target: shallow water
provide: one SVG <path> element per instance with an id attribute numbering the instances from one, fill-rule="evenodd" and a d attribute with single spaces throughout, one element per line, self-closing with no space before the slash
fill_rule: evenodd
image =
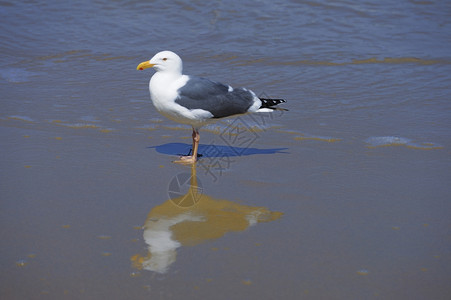
<path id="1" fill-rule="evenodd" d="M 46 1 L 0 2 L 0 107 L 1 161 L 0 185 L 1 259 L 0 298 L 5 299 L 206 299 L 448 299 L 451 264 L 449 181 L 451 136 L 450 110 L 451 80 L 451 5 L 446 1 L 318 1 L 184 2 L 152 1 L 96 1 L 73 3 Z M 174 50 L 184 59 L 184 73 L 203 76 L 235 86 L 246 86 L 262 96 L 286 98 L 285 111 L 227 119 L 201 130 L 202 157 L 195 170 L 170 162 L 190 149 L 190 129 L 165 119 L 156 112 L 149 100 L 147 84 L 152 72 L 137 72 L 136 65 L 164 49 Z"/>

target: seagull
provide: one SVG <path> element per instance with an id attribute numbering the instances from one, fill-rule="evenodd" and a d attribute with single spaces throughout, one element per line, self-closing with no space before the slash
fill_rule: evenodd
<path id="1" fill-rule="evenodd" d="M 192 135 L 193 146 L 191 155 L 183 156 L 174 163 L 193 164 L 197 161 L 200 136 L 199 129 L 205 125 L 220 119 L 242 114 L 258 112 L 269 112 L 274 110 L 276 105 L 287 101 L 280 99 L 269 99 L 257 97 L 255 93 L 245 88 L 236 88 L 204 78 L 182 74 L 182 60 L 177 54 L 171 51 L 161 51 L 149 60 L 141 63 L 137 66 L 137 70 L 152 68 L 156 71 L 150 80 L 149 85 L 150 97 L 157 111 L 170 120 L 191 126 L 193 130 Z"/>

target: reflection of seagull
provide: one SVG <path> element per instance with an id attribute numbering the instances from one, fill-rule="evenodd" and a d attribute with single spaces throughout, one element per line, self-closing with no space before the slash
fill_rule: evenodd
<path id="1" fill-rule="evenodd" d="M 182 246 L 193 246 L 210 240 L 219 238 L 229 232 L 243 231 L 250 227 L 262 222 L 269 222 L 279 219 L 283 213 L 271 211 L 264 207 L 255 207 L 243 205 L 226 200 L 215 199 L 203 193 L 200 199 L 192 208 L 185 208 L 175 205 L 172 199 L 167 201 L 160 205 L 155 207 L 150 211 L 143 227 L 144 228 L 143 237 L 148 249 L 147 256 L 135 255 L 131 258 L 134 266 L 139 269 L 143 269 L 160 273 L 166 273 L 170 265 L 175 262 L 177 254 L 177 249 Z"/>
<path id="2" fill-rule="evenodd" d="M 140 267 L 144 269 L 161 273 L 166 273 L 170 265 L 176 261 L 176 249 L 180 247 L 181 243 L 174 239 L 172 232 L 171 227 L 179 223 L 188 222 L 196 222 L 201 221 L 201 217 L 188 214 L 182 214 L 184 213 L 171 217 L 166 217 L 150 218 L 145 222 L 143 236 L 144 240 L 148 246 L 149 254 L 148 258 L 140 260 Z"/>
<path id="3" fill-rule="evenodd" d="M 178 55 L 170 51 L 163 51 L 158 53 L 150 60 L 142 63 L 138 65 L 137 69 L 141 70 L 152 67 L 156 70 L 149 83 L 150 96 L 155 107 L 161 114 L 176 122 L 191 125 L 193 129 L 193 151 L 191 156 L 184 156 L 177 162 L 184 163 L 196 163 L 199 140 L 200 139 L 199 132 L 200 127 L 212 120 L 252 112 L 272 111 L 276 105 L 286 101 L 282 99 L 268 99 L 258 98 L 255 93 L 244 88 L 237 88 L 235 89 L 230 86 L 208 80 L 204 78 L 182 75 L 182 60 Z"/>
<path id="4" fill-rule="evenodd" d="M 219 238 L 230 232 L 236 232 L 243 231 L 250 227 L 263 222 L 270 222 L 280 218 L 283 213 L 271 211 L 265 207 L 252 207 L 225 200 L 215 199 L 205 194 L 195 195 L 191 189 L 198 189 L 195 168 L 193 164 L 189 191 L 184 195 L 169 200 L 151 209 L 144 224 L 143 238 L 148 248 L 147 256 L 137 254 L 131 257 L 134 267 L 160 273 L 166 273 L 170 265 L 175 262 L 178 248 L 182 246 L 193 246 L 210 240 Z M 177 205 L 183 197 L 187 203 L 192 203 L 191 207 Z M 187 199 L 185 198 L 199 197 L 199 199 Z"/>

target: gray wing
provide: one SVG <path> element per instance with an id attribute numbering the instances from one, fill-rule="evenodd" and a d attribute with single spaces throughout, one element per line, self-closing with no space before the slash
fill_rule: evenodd
<path id="1" fill-rule="evenodd" d="M 247 111 L 254 102 L 254 94 L 247 90 L 242 88 L 233 89 L 231 92 L 228 86 L 220 83 L 214 82 L 204 78 L 194 77 L 189 77 L 189 79 L 185 85 L 178 90 L 179 95 L 175 101 L 177 103 L 189 109 L 202 109 L 210 112 L 213 114 L 213 118 L 218 118 L 227 117 L 233 115 L 246 113 Z"/>

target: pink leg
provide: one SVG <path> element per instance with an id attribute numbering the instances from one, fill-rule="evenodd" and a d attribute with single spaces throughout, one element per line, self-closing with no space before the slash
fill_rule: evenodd
<path id="1" fill-rule="evenodd" d="M 192 139 L 193 140 L 192 155 L 190 156 L 181 156 L 179 160 L 173 161 L 176 163 L 188 164 L 192 164 L 196 162 L 197 161 L 198 147 L 200 139 L 200 135 L 197 129 L 193 128 Z"/>

